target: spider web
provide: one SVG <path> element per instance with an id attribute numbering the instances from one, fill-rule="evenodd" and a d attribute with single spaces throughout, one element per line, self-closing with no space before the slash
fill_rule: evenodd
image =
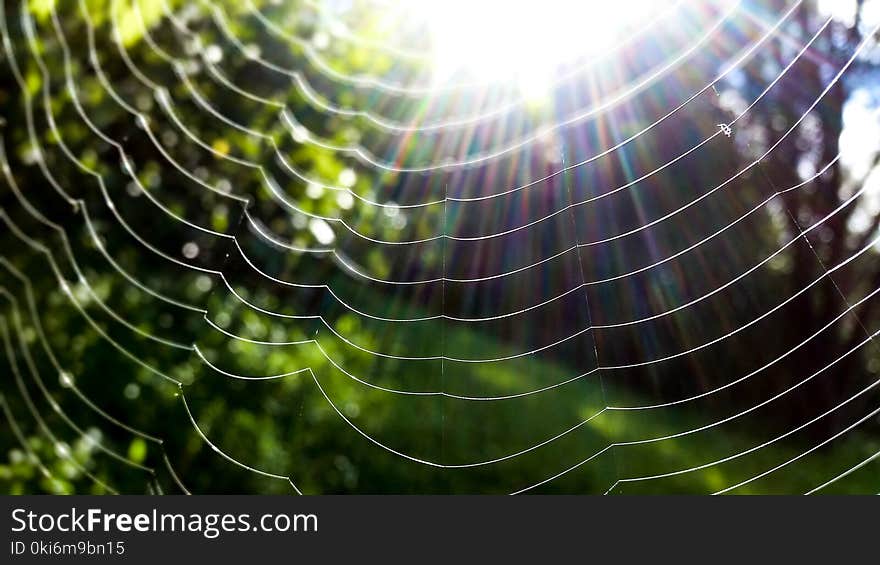
<path id="1" fill-rule="evenodd" d="M 876 55 L 876 27 L 835 57 L 822 47 L 838 43 L 839 26 L 824 14 L 803 39 L 794 30 L 809 15 L 809 3 L 796 0 L 770 11 L 737 1 L 677 2 L 630 27 L 609 49 L 562 64 L 553 77 L 552 104 L 538 108 L 508 83 L 464 76 L 433 82 L 422 30 L 385 5 L 356 4 L 340 11 L 310 0 L 301 4 L 123 0 L 33 3 L 25 1 L 2 6 L 3 64 L 9 78 L 0 151 L 3 172 L 0 334 L 4 343 L 2 406 L 11 463 L 27 462 L 49 491 L 132 492 L 698 492 L 876 492 L 877 429 L 877 321 L 864 315 L 880 290 L 880 282 L 859 280 L 876 262 L 877 226 L 855 224 L 877 195 L 876 176 L 841 183 L 841 197 L 810 217 L 792 205 L 801 194 L 821 199 L 822 180 L 841 172 L 845 155 L 812 151 L 830 97 Z M 379 36 L 360 35 L 357 22 L 388 12 Z M 782 107 L 792 119 L 763 129 L 759 120 Z M 822 251 L 836 239 L 844 250 L 831 264 Z M 815 89 L 800 82 L 810 72 L 818 76 Z"/>

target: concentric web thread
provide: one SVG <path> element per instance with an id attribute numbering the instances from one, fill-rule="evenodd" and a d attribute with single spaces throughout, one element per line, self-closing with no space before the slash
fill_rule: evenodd
<path id="1" fill-rule="evenodd" d="M 57 492 L 261 492 L 708 493 L 877 492 L 880 398 L 878 394 L 878 187 L 876 138 L 851 134 L 878 122 L 877 23 L 864 4 L 849 20 L 807 1 L 683 0 L 622 29 L 614 44 L 556 67 L 542 100 L 529 99 L 512 83 L 467 75 L 432 83 L 432 51 L 409 23 L 369 2 L 353 5 L 345 21 L 320 3 L 122 0 L 33 3 L 23 0 L 2 5 L 3 120 L 0 135 L 2 177 L 0 279 L 5 470 L 12 489 Z"/>

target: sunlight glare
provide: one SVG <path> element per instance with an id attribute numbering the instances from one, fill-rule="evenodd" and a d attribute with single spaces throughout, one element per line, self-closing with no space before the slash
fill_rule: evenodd
<path id="1" fill-rule="evenodd" d="M 491 82 L 509 81 L 515 83 L 526 97 L 534 97 L 546 92 L 559 66 L 575 62 L 583 57 L 602 53 L 624 38 L 626 32 L 655 16 L 664 3 L 648 0 L 595 1 L 547 0 L 540 2 L 516 2 L 501 0 L 415 0 L 407 4 L 417 16 L 427 22 L 434 50 L 434 78 L 439 83 L 447 82 L 454 76 Z"/>

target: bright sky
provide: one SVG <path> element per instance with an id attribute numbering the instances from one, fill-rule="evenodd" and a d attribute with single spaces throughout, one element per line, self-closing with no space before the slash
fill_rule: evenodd
<path id="1" fill-rule="evenodd" d="M 405 4 L 418 17 L 428 21 L 435 47 L 435 74 L 439 83 L 447 79 L 451 74 L 464 72 L 480 80 L 513 79 L 527 90 L 539 89 L 551 80 L 554 67 L 607 49 L 621 38 L 622 30 L 649 20 L 669 4 L 652 0 L 587 1 L 575 2 L 568 0 L 544 0 L 540 3 L 503 0 L 412 0 Z"/>

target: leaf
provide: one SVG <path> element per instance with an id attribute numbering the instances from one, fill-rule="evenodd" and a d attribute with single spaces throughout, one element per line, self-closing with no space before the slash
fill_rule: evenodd
<path id="1" fill-rule="evenodd" d="M 141 438 L 136 438 L 131 443 L 128 450 L 128 458 L 137 463 L 141 463 L 145 460 L 147 453 L 147 446 L 145 441 Z"/>

